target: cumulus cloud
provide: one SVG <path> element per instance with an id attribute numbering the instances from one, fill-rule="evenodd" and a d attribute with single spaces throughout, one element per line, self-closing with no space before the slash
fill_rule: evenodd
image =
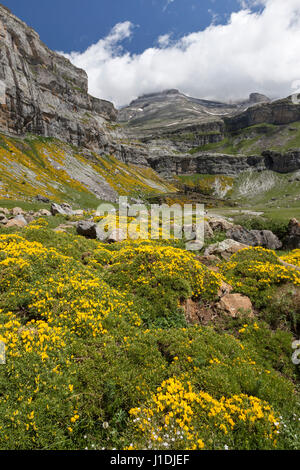
<path id="1" fill-rule="evenodd" d="M 300 78 L 300 63 L 299 59 L 300 43 L 300 0 L 242 0 L 241 10 L 232 14 L 226 25 L 212 24 L 204 30 L 189 34 L 176 41 L 171 41 L 168 34 L 159 37 L 155 47 L 149 48 L 139 54 L 131 54 L 122 47 L 122 41 L 131 37 L 134 33 L 134 25 L 128 21 L 116 25 L 107 37 L 100 40 L 82 53 L 74 52 L 65 55 L 77 66 L 88 72 L 90 93 L 95 96 L 113 101 L 117 106 L 126 105 L 133 99 L 142 94 L 170 88 L 177 88 L 191 96 L 208 99 L 231 100 L 243 99 L 252 91 L 264 93 L 274 98 L 289 95 L 292 91 L 292 83 Z M 250 10 L 254 4 L 263 6 L 259 11 Z"/>

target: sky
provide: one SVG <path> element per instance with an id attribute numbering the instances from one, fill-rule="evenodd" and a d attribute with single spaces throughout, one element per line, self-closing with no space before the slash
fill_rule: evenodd
<path id="1" fill-rule="evenodd" d="M 86 70 L 89 78 L 89 90 L 92 95 L 112 101 L 117 106 L 123 106 L 142 94 L 174 88 L 194 97 L 227 101 L 244 99 L 252 92 L 264 93 L 273 98 L 286 96 L 294 92 L 300 82 L 300 0 L 50 0 L 0 0 L 14 13 L 37 31 L 48 47 L 64 54 L 77 66 Z"/>

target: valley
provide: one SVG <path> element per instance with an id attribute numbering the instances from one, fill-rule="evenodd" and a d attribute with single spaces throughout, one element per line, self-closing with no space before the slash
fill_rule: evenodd
<path id="1" fill-rule="evenodd" d="M 244 450 L 297 450 L 300 446 L 299 420 L 300 240 L 300 106 L 290 97 L 274 100 L 256 92 L 236 103 L 194 98 L 174 89 L 143 95 L 121 109 L 88 93 L 88 75 L 61 55 L 48 49 L 35 31 L 0 4 L 0 450 L 157 450 L 161 451 Z M 195 232 L 196 218 L 192 217 L 188 228 L 180 225 L 174 213 L 169 213 L 170 232 L 160 219 L 157 228 L 158 236 L 154 238 L 148 216 L 153 207 L 192 204 L 205 204 L 201 220 L 205 240 L 197 240 Z M 127 202 L 119 206 L 120 196 L 127 196 Z"/>

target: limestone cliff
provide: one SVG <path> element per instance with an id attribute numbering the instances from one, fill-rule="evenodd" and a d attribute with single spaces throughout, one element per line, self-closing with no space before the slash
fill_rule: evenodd
<path id="1" fill-rule="evenodd" d="M 86 72 L 73 66 L 66 58 L 48 49 L 41 41 L 38 34 L 10 12 L 7 8 L 0 5 L 0 130 L 8 133 L 22 135 L 28 133 L 38 134 L 48 137 L 55 137 L 78 146 L 84 146 L 94 150 L 108 146 L 109 138 L 105 124 L 109 120 L 116 121 L 117 113 L 112 103 L 94 98 L 88 94 L 88 81 Z"/>

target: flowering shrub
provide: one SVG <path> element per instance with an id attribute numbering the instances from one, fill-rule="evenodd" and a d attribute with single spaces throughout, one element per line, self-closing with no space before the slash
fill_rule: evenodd
<path id="1" fill-rule="evenodd" d="M 259 307 L 267 305 L 272 296 L 272 289 L 278 286 L 290 283 L 296 286 L 300 287 L 300 272 L 292 268 L 286 267 L 281 264 L 275 252 L 259 247 L 249 247 L 238 252 L 231 257 L 228 263 L 222 263 L 221 271 L 229 283 L 234 287 L 236 291 L 244 294 L 250 297 L 253 302 Z"/>
<path id="2" fill-rule="evenodd" d="M 280 427 L 280 421 L 268 403 L 264 402 L 257 398 L 243 394 L 217 400 L 207 393 L 202 391 L 196 391 L 190 382 L 175 377 L 164 381 L 151 398 L 144 406 L 136 408 L 130 410 L 136 432 L 135 449 L 153 449 L 195 450 L 208 449 L 235 449 L 272 448 L 276 447 L 276 440 Z"/>
<path id="3" fill-rule="evenodd" d="M 293 365 L 290 359 L 291 333 L 273 332 L 260 322 L 244 325 L 235 335 L 215 332 L 212 327 L 188 326 L 179 307 L 182 299 L 189 297 L 209 301 L 215 298 L 223 276 L 211 271 L 194 258 L 192 254 L 163 242 L 146 241 L 126 242 L 107 245 L 66 233 L 54 233 L 41 218 L 17 234 L 0 234 L 0 340 L 6 344 L 6 365 L 0 365 L 0 449 L 68 449 L 141 447 L 178 449 L 273 448 L 277 439 L 277 448 L 295 448 L 299 442 L 298 421 Z M 150 322 L 145 312 L 151 312 L 158 317 L 178 315 L 178 324 L 161 328 Z M 135 416 L 129 413 L 131 409 L 139 409 Z M 148 417 L 143 430 L 138 426 Z"/>
<path id="4" fill-rule="evenodd" d="M 123 290 L 133 292 L 138 296 L 151 301 L 158 302 L 159 310 L 156 315 L 164 313 L 167 317 L 169 312 L 179 307 L 181 301 L 189 297 L 196 299 L 214 299 L 221 283 L 222 277 L 218 274 L 211 271 L 194 258 L 193 254 L 181 249 L 165 246 L 157 246 L 142 243 L 133 245 L 126 245 L 120 251 L 114 252 L 111 262 L 111 268 L 105 273 L 105 279 L 110 285 Z"/>
<path id="5" fill-rule="evenodd" d="M 297 249 L 292 251 L 286 255 L 281 257 L 282 260 L 290 264 L 292 264 L 300 267 L 300 249 Z"/>

